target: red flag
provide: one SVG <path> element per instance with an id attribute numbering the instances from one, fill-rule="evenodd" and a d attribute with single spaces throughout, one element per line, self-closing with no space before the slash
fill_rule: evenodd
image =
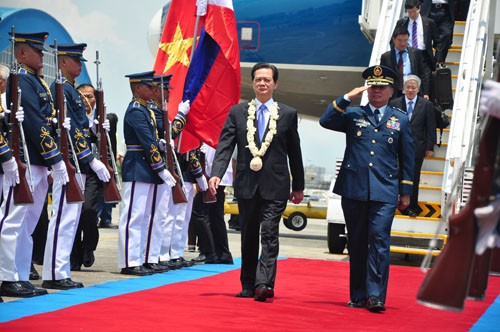
<path id="1" fill-rule="evenodd" d="M 182 99 L 185 79 L 189 66 L 195 26 L 196 20 L 196 0 L 172 0 L 170 6 L 162 34 L 153 69 L 157 75 L 173 74 L 170 84 L 174 87 L 170 91 L 170 95 L 168 104 L 169 114 L 171 121 L 177 113 L 178 106 Z"/>
<path id="2" fill-rule="evenodd" d="M 185 152 L 200 145 L 200 140 L 211 146 L 216 147 L 220 133 L 230 108 L 239 101 L 241 80 L 240 73 L 240 62 L 236 24 L 236 20 L 231 0 L 208 0 L 208 5 L 204 28 L 201 34 L 199 43 L 193 57 L 192 63 L 186 78 L 183 100 L 191 99 L 191 108 L 184 133 L 192 134 L 197 140 L 183 134 L 180 151 Z"/>

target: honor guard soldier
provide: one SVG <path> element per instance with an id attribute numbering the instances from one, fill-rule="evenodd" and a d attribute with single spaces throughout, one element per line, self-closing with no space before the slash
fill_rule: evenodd
<path id="1" fill-rule="evenodd" d="M 350 259 L 350 300 L 347 306 L 356 308 L 364 307 L 373 312 L 385 311 L 385 304 L 389 271 L 390 237 L 391 227 L 397 206 L 402 211 L 409 205 L 412 183 L 414 160 L 413 140 L 407 115 L 402 111 L 387 105 L 394 90 L 393 86 L 398 76 L 392 69 L 384 66 L 373 66 L 366 69 L 361 76 L 366 79 L 367 86 L 355 88 L 350 92 L 334 101 L 326 110 L 320 119 L 320 123 L 324 128 L 346 133 L 346 148 L 340 171 L 337 178 L 333 192 L 342 196 L 342 206 L 348 234 L 348 248 Z M 359 97 L 366 89 L 368 93 L 369 105 L 348 107 L 353 98 Z"/>
<path id="2" fill-rule="evenodd" d="M 67 129 L 69 145 L 74 147 L 74 150 L 67 153 L 76 156 L 77 160 L 74 165 L 81 172 L 76 174 L 77 190 L 84 190 L 86 176 L 91 170 L 95 172 L 101 181 L 106 182 L 110 180 L 110 174 L 102 163 L 94 157 L 90 147 L 89 121 L 86 115 L 85 98 L 75 87 L 75 80 L 80 74 L 82 69 L 83 53 L 87 45 L 85 43 L 75 44 L 58 45 L 57 50 L 55 45 L 50 46 L 57 51 L 58 69 L 62 74 L 59 81 L 54 81 L 51 87 L 51 94 L 57 99 L 58 84 L 63 84 L 61 89 L 64 96 L 64 105 L 57 105 L 59 112 L 66 111 L 66 115 L 70 120 L 71 125 L 69 130 Z M 70 289 L 83 287 L 82 283 L 71 280 L 70 263 L 70 257 L 81 212 L 83 202 L 68 202 L 67 195 L 70 187 L 58 182 L 54 182 L 52 190 L 52 201 L 53 213 L 49 222 L 42 275 L 43 282 L 42 287 L 50 289 Z M 68 142 L 60 142 L 61 145 Z"/>
<path id="3" fill-rule="evenodd" d="M 33 241 L 31 236 L 41 215 L 48 189 L 47 174 L 52 167 L 52 175 L 55 183 L 62 185 L 68 181 L 67 171 L 57 144 L 55 140 L 56 134 L 53 122 L 55 115 L 52 95 L 46 82 L 38 74 L 43 66 L 43 52 L 48 50 L 43 46 L 49 33 L 43 32 L 35 33 L 15 33 L 14 38 L 14 53 L 19 65 L 17 74 L 19 87 L 21 91 L 21 99 L 20 108 L 25 110 L 26 122 L 18 118 L 24 128 L 27 150 L 23 152 L 22 158 L 27 162 L 26 153 L 29 157 L 33 190 L 32 195 L 34 203 L 26 205 L 14 205 L 12 187 L 4 180 L 4 198 L 0 214 L 0 227 L 1 231 L 0 246 L 0 280 L 2 280 L 1 291 L 2 295 L 17 297 L 29 297 L 46 294 L 47 290 L 35 288 L 29 281 Z M 6 105 L 11 105 L 10 97 Z M 6 94 L 10 96 L 11 90 Z M 11 74 L 10 79 L 15 75 Z"/>
<path id="4" fill-rule="evenodd" d="M 172 230 L 172 223 L 167 224 L 168 203 L 172 198 L 172 188 L 165 182 L 160 184 L 154 184 L 154 192 L 150 220 L 150 224 L 147 230 L 145 249 L 145 260 L 144 267 L 160 273 L 170 270 L 168 266 L 159 264 L 160 260 L 160 251 L 163 239 L 171 236 Z M 170 144 L 170 138 L 165 139 L 164 121 L 169 121 L 163 118 L 164 105 L 168 101 L 169 93 L 169 88 L 173 88 L 169 84 L 172 75 L 167 75 L 163 76 L 154 76 L 152 83 L 152 98 L 148 102 L 148 107 L 155 120 L 159 150 L 165 157 L 166 151 L 166 144 Z M 168 168 L 168 164 L 164 157 L 165 162 L 165 167 Z"/>
<path id="5" fill-rule="evenodd" d="M 169 202 L 167 224 L 172 224 L 172 231 L 170 235 L 165 238 L 162 244 L 160 259 L 160 263 L 167 266 L 171 269 L 177 269 L 194 265 L 194 263 L 184 258 L 184 248 L 186 243 L 191 215 L 193 202 L 195 191 L 193 184 L 197 183 L 199 187 L 203 191 L 207 189 L 208 185 L 202 171 L 201 165 L 199 161 L 199 149 L 195 149 L 182 154 L 177 154 L 180 171 L 183 181 L 183 188 L 188 202 L 175 204 L 172 199 Z M 178 111 L 172 123 L 172 133 L 173 139 L 178 138 L 186 124 L 188 114 L 190 110 L 190 102 L 187 100 L 179 104 Z"/>
<path id="6" fill-rule="evenodd" d="M 142 266 L 145 262 L 145 237 L 147 233 L 154 194 L 156 185 L 164 183 L 170 186 L 175 186 L 175 180 L 166 168 L 158 147 L 156 119 L 154 113 L 148 107 L 147 101 L 153 97 L 153 89 L 152 84 L 154 71 L 127 75 L 129 79 L 133 97 L 125 113 L 124 120 L 124 135 L 127 151 L 122 166 L 123 192 L 123 201 L 124 205 L 121 213 L 119 227 L 118 264 L 122 274 L 133 275 L 150 275 L 157 271 Z"/>

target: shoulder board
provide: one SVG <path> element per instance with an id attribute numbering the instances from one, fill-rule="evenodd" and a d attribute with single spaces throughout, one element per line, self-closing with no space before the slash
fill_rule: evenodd
<path id="1" fill-rule="evenodd" d="M 140 105 L 139 101 L 135 101 L 132 103 L 132 107 L 135 108 L 139 108 L 141 107 L 141 103 Z"/>
<path id="2" fill-rule="evenodd" d="M 404 114 L 407 114 L 407 112 L 399 108 L 395 107 L 393 107 L 393 109 L 398 111 Z"/>

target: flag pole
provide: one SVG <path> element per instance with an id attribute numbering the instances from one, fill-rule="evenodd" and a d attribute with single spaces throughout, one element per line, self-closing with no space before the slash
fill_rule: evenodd
<path id="1" fill-rule="evenodd" d="M 191 64 L 191 62 L 193 58 L 197 40 L 200 17 L 206 15 L 208 0 L 196 0 L 197 12 L 196 16 L 195 27 L 193 35 L 193 40 L 190 58 L 189 67 Z M 182 139 L 182 132 L 178 136 L 177 152 L 180 152 L 180 148 Z"/>

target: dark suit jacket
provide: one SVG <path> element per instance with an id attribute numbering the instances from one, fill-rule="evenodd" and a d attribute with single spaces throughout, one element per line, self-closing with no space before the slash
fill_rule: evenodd
<path id="1" fill-rule="evenodd" d="M 423 0 L 422 3 L 421 8 L 421 12 L 420 12 L 423 17 L 428 17 L 432 9 L 432 0 Z M 452 22 L 455 21 L 455 1 L 453 0 L 448 0 L 448 8 L 447 12 L 450 17 Z"/>
<path id="2" fill-rule="evenodd" d="M 429 64 L 432 71 L 436 70 L 435 69 L 436 61 L 437 56 L 434 56 L 433 47 L 437 50 L 441 50 L 440 43 L 439 32 L 436 24 L 434 20 L 421 16 L 422 20 L 423 30 L 423 37 L 425 46 L 424 55 L 424 60 Z M 409 21 L 410 21 L 409 17 L 404 17 L 396 23 L 396 29 L 403 26 L 406 30 L 411 31 L 408 27 Z"/>
<path id="3" fill-rule="evenodd" d="M 411 65 L 411 74 L 417 75 L 422 81 L 420 92 L 424 95 L 429 95 L 430 91 L 430 83 L 431 73 L 428 67 L 423 65 L 423 59 L 422 52 L 416 48 L 408 47 L 408 52 L 409 58 Z M 381 55 L 380 64 L 394 69 L 396 73 L 398 72 L 397 65 L 397 61 L 394 49 L 392 49 Z"/>
<path id="4" fill-rule="evenodd" d="M 247 147 L 247 131 L 248 103 L 241 103 L 231 108 L 221 133 L 212 168 L 211 176 L 222 178 L 231 159 L 235 146 L 237 146 L 237 159 L 234 186 L 236 197 L 240 199 L 251 199 L 258 189 L 262 198 L 269 200 L 288 200 L 290 193 L 290 177 L 289 166 L 292 176 L 292 190 L 304 190 L 304 173 L 299 136 L 297 128 L 297 111 L 289 106 L 279 103 L 277 126 L 277 132 L 274 136 L 271 144 L 263 158 L 263 168 L 257 172 L 250 169 L 250 161 L 254 158 Z M 256 147 L 261 147 L 259 142 Z M 258 126 L 255 119 L 255 126 Z"/>
<path id="5" fill-rule="evenodd" d="M 426 149 L 427 150 L 433 151 L 436 143 L 436 128 L 434 111 L 432 103 L 417 95 L 412 118 L 411 116 L 410 125 L 413 138 L 415 154 L 415 158 L 424 158 Z M 405 96 L 403 96 L 390 101 L 391 106 L 407 111 L 407 108 Z"/>

